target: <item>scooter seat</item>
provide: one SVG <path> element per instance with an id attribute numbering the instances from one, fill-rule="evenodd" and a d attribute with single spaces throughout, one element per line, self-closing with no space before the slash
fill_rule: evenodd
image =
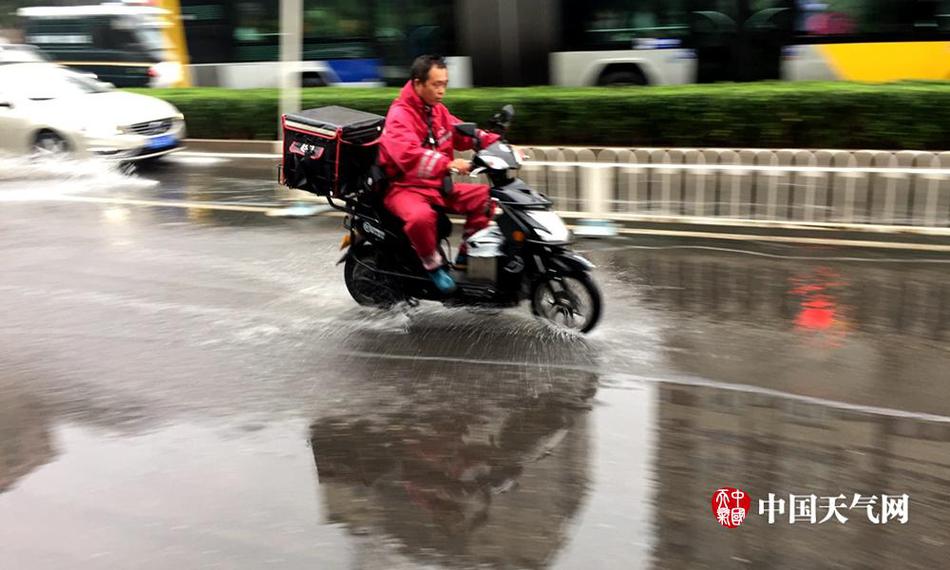
<path id="1" fill-rule="evenodd" d="M 436 206 L 433 207 L 437 214 L 437 236 L 439 241 L 448 238 L 452 233 L 452 223 L 448 216 L 443 208 Z"/>
<path id="2" fill-rule="evenodd" d="M 380 203 L 375 209 L 379 217 L 383 222 L 385 226 L 395 233 L 402 233 L 404 222 Z M 434 205 L 433 209 L 437 212 L 437 225 L 436 223 L 437 239 L 440 241 L 451 236 L 453 228 L 451 221 L 443 208 Z"/>

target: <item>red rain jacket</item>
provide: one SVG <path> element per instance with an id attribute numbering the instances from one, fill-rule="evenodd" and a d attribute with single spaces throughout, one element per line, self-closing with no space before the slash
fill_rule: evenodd
<path id="1" fill-rule="evenodd" d="M 455 131 L 454 126 L 462 121 L 451 114 L 442 103 L 431 108 L 432 118 L 432 129 L 436 144 L 435 149 L 427 144 L 428 134 L 425 102 L 415 93 L 411 81 L 405 85 L 387 113 L 384 131 L 380 140 L 379 162 L 391 180 L 391 191 L 410 188 L 423 193 L 434 193 L 439 196 L 444 177 L 448 174 L 448 167 L 453 158 L 453 150 L 471 150 L 474 144 L 474 140 Z M 477 134 L 485 147 L 499 140 L 499 135 L 478 130 Z"/>

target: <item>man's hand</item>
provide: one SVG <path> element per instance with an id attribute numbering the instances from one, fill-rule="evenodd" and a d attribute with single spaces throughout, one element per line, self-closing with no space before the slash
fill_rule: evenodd
<path id="1" fill-rule="evenodd" d="M 471 168 L 471 164 L 469 160 L 463 159 L 455 159 L 449 164 L 449 168 L 450 172 L 457 173 L 461 175 L 469 175 Z"/>

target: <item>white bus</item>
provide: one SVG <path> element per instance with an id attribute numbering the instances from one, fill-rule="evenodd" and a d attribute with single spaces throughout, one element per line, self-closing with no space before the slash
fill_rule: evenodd
<path id="1" fill-rule="evenodd" d="M 121 87 L 170 87 L 179 84 L 183 77 L 183 66 L 167 41 L 165 31 L 171 24 L 169 11 L 152 6 L 106 3 L 100 5 L 57 7 L 40 7 L 20 8 L 17 13 L 25 42 L 41 49 L 56 63 L 85 72 L 96 74 L 100 80 Z"/>
<path id="2" fill-rule="evenodd" d="M 904 79 L 950 80 L 950 0 L 589 0 L 582 2 L 560 1 L 561 43 L 550 55 L 552 84 L 571 86 L 596 85 L 656 85 L 724 81 L 745 81 L 770 79 L 890 81 Z"/>

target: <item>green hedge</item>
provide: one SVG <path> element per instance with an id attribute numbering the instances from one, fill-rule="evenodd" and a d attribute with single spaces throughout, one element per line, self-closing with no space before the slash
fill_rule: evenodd
<path id="1" fill-rule="evenodd" d="M 558 88 L 554 87 L 450 89 L 445 101 L 454 114 L 466 120 L 483 122 L 503 104 L 513 104 L 517 112 L 509 140 L 523 144 L 613 146 L 689 146 L 918 149 L 947 150 L 950 146 L 950 82 L 904 82 L 878 85 L 839 82 L 774 83 L 726 84 L 632 88 Z M 138 91 L 170 101 L 186 115 L 189 135 L 196 138 L 276 139 L 277 90 L 235 90 L 202 88 Z M 394 89 L 315 88 L 303 90 L 303 108 L 337 104 L 383 115 L 398 91 Z"/>

